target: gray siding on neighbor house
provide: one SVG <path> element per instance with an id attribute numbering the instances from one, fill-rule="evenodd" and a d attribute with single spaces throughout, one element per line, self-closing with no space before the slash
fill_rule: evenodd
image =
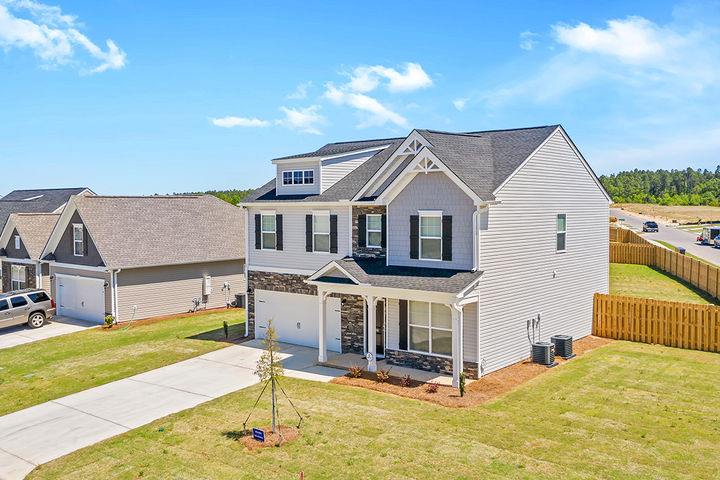
<path id="1" fill-rule="evenodd" d="M 291 206 L 272 209 L 276 214 L 283 214 L 283 251 L 255 249 L 255 226 L 254 215 L 267 210 L 253 206 L 248 208 L 249 214 L 249 220 L 246 228 L 249 241 L 246 257 L 249 266 L 255 270 L 261 270 L 265 267 L 285 269 L 289 271 L 299 271 L 310 274 L 327 264 L 332 260 L 342 258 L 351 254 L 350 235 L 350 207 L 300 207 Z M 338 254 L 306 252 L 306 216 L 314 211 L 330 211 L 330 215 L 338 215 Z"/>
<path id="2" fill-rule="evenodd" d="M 99 278 L 105 280 L 108 286 L 105 289 L 105 312 L 109 314 L 112 310 L 112 304 L 110 284 L 110 273 L 101 271 L 102 272 L 81 269 L 77 269 L 51 265 L 49 271 L 50 277 L 59 274 L 93 278 Z M 57 292 L 56 290 L 57 278 L 53 278 L 50 282 L 50 287 L 44 286 L 43 288 L 50 291 L 52 298 L 57 299 Z"/>
<path id="3" fill-rule="evenodd" d="M 475 208 L 472 200 L 448 177 L 443 173 L 430 173 L 428 174 L 417 174 L 414 178 L 387 207 L 388 223 L 388 261 L 390 265 L 420 266 L 436 268 L 473 269 L 473 244 L 472 219 Z M 442 210 L 444 215 L 452 215 L 452 261 L 439 261 L 410 259 L 410 215 L 418 215 L 418 210 Z"/>
<path id="4" fill-rule="evenodd" d="M 20 249 L 15 249 L 15 238 L 18 234 L 17 229 L 14 229 L 11 235 L 10 235 L 8 243 L 5 248 L 8 258 L 16 258 L 25 259 L 30 257 L 23 242 L 21 237 L 20 242 Z"/>
<path id="5" fill-rule="evenodd" d="M 321 193 L 326 190 L 366 161 L 376 153 L 376 152 L 365 153 L 350 155 L 332 159 L 322 161 L 322 172 Z"/>
<path id="6" fill-rule="evenodd" d="M 277 165 L 276 181 L 278 195 L 285 195 L 320 193 L 321 176 L 320 171 L 320 167 L 318 162 L 312 163 L 295 163 L 291 164 Z M 312 184 L 283 185 L 283 172 L 288 171 L 294 171 L 297 170 L 313 170 L 314 183 Z"/>
<path id="7" fill-rule="evenodd" d="M 51 282 L 49 276 L 50 276 L 49 269 L 49 264 L 45 263 L 40 264 L 41 272 L 41 288 L 49 292 L 51 288 Z"/>
<path id="8" fill-rule="evenodd" d="M 554 334 L 568 334 L 578 339 L 592 333 L 593 293 L 608 293 L 608 201 L 581 161 L 561 134 L 557 133 L 495 194 L 501 203 L 483 210 L 480 226 L 480 268 L 483 272 L 480 282 L 480 352 L 485 374 L 528 358 L 530 350 L 525 322 L 541 313 L 541 340 L 546 341 Z M 558 213 L 567 213 L 567 252 L 556 253 L 556 217 Z M 520 241 L 519 234 L 529 241 Z"/>
<path id="9" fill-rule="evenodd" d="M 88 242 L 87 255 L 81 256 L 75 256 L 73 249 L 73 224 L 81 224 L 83 223 L 79 214 L 75 212 L 62 235 L 54 252 L 56 262 L 88 266 L 104 266 L 103 261 L 87 229 L 85 229 L 87 236 L 86 241 Z"/>
<path id="10" fill-rule="evenodd" d="M 209 309 L 226 306 L 226 292 L 222 289 L 225 282 L 230 282 L 229 301 L 235 301 L 235 294 L 245 294 L 246 284 L 244 273 L 244 262 L 240 260 L 230 261 L 124 269 L 117 274 L 118 284 L 118 313 L 119 321 L 130 321 L 133 317 L 133 305 L 137 306 L 134 319 L 139 319 L 188 312 L 191 308 L 193 299 L 202 297 L 203 278 L 207 275 L 211 275 L 212 293 L 206 298 L 207 302 L 202 305 Z"/>

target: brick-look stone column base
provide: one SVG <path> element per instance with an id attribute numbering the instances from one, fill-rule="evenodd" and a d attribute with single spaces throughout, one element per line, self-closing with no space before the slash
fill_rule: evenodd
<path id="1" fill-rule="evenodd" d="M 448 358 L 419 354 L 418 353 L 387 349 L 385 352 L 387 364 L 395 365 L 448 375 L 452 375 L 452 358 Z M 470 379 L 478 379 L 478 364 L 474 362 L 463 361 L 463 369 L 466 375 Z"/>

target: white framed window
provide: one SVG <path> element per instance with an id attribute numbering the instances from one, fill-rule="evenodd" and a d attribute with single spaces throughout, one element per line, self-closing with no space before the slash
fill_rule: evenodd
<path id="1" fill-rule="evenodd" d="M 556 233 L 556 252 L 565 252 L 567 248 L 567 214 L 557 214 Z"/>
<path id="2" fill-rule="evenodd" d="M 11 290 L 18 290 L 23 289 L 27 287 L 26 277 L 27 267 L 18 265 L 11 265 Z"/>
<path id="3" fill-rule="evenodd" d="M 263 213 L 261 216 L 261 233 L 262 249 L 269 250 L 276 250 L 277 246 L 276 235 L 276 217 L 274 213 Z"/>
<path id="4" fill-rule="evenodd" d="M 73 224 L 73 248 L 74 256 L 84 256 L 84 228 L 82 224 Z"/>
<path id="5" fill-rule="evenodd" d="M 330 253 L 330 212 L 313 212 L 313 251 L 315 252 Z"/>
<path id="6" fill-rule="evenodd" d="M 15 249 L 15 250 L 19 250 L 21 247 L 21 240 L 19 235 L 15 235 L 14 239 Z"/>
<path id="7" fill-rule="evenodd" d="M 409 350 L 437 355 L 452 356 L 452 315 L 449 307 L 442 304 L 413 301 L 409 301 L 408 335 L 409 345 Z"/>
<path id="8" fill-rule="evenodd" d="M 367 234 L 366 245 L 370 248 L 381 248 L 382 244 L 382 214 L 368 214 L 366 217 L 366 228 Z"/>
<path id="9" fill-rule="evenodd" d="M 314 170 L 294 170 L 292 171 L 284 171 L 282 180 L 284 185 L 303 185 L 314 184 Z"/>
<path id="10" fill-rule="evenodd" d="M 427 260 L 442 260 L 442 212 L 420 212 L 420 258 Z"/>

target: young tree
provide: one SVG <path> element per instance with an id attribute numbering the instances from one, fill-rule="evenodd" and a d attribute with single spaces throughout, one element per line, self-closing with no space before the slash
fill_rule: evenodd
<path id="1" fill-rule="evenodd" d="M 256 365 L 255 374 L 259 376 L 261 382 L 271 381 L 272 403 L 272 421 L 273 433 L 276 433 L 277 404 L 276 401 L 276 382 L 278 377 L 282 376 L 284 371 L 280 359 L 279 351 L 277 345 L 277 335 L 272 325 L 272 319 L 269 319 L 268 324 L 263 342 L 264 350 Z"/>

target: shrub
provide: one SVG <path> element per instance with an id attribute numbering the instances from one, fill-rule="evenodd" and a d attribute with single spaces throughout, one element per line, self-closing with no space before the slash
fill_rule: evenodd
<path id="1" fill-rule="evenodd" d="M 390 369 L 383 370 L 381 369 L 376 372 L 377 381 L 380 383 L 385 383 L 390 377 Z"/>
<path id="2" fill-rule="evenodd" d="M 436 393 L 439 389 L 439 384 L 435 382 L 429 382 L 431 383 L 427 383 L 425 388 L 427 393 Z"/>
<path id="3" fill-rule="evenodd" d="M 412 380 L 410 375 L 406 375 L 401 378 L 400 383 L 401 386 L 406 388 L 411 386 Z"/>
<path id="4" fill-rule="evenodd" d="M 354 365 L 350 367 L 350 368 L 347 375 L 352 378 L 359 378 L 362 376 L 363 372 L 362 368 L 356 365 Z"/>
<path id="5" fill-rule="evenodd" d="M 106 328 L 109 328 L 113 326 L 115 320 L 113 315 L 109 314 L 104 317 L 104 321 Z"/>
<path id="6" fill-rule="evenodd" d="M 466 386 L 466 376 L 464 372 L 461 372 L 459 376 L 459 383 L 460 397 L 464 397 Z"/>

